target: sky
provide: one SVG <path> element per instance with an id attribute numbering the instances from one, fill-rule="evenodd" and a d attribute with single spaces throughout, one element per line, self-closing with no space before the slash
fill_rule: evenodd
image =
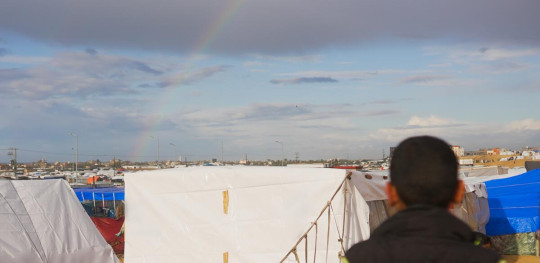
<path id="1" fill-rule="evenodd" d="M 117 158 L 138 161 L 162 160 L 186 159 L 193 160 L 223 159 L 227 161 L 281 159 L 367 159 L 380 158 L 403 139 L 417 135 L 439 136 L 450 144 L 463 146 L 467 150 L 496 147 L 519 150 L 526 146 L 540 147 L 540 18 L 540 2 L 536 0 L 478 0 L 474 1 L 410 0 L 332 0 L 225 0 L 221 1 L 199 0 L 102 0 L 84 1 L 62 0 L 0 0 L 0 163 L 9 162 L 8 147 L 18 148 L 18 160 L 26 162 L 44 159 L 51 161 L 73 161 L 77 142 L 80 160 Z"/>

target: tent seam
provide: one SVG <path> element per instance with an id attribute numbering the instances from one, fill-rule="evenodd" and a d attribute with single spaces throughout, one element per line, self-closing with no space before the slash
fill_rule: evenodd
<path id="1" fill-rule="evenodd" d="M 21 197 L 17 189 L 13 183 L 12 181 L 9 181 L 11 185 L 18 197 L 24 209 L 30 220 L 31 225 L 35 232 L 37 237 L 38 237 L 39 245 L 43 253 L 45 258 L 43 262 L 48 262 L 47 256 L 44 249 L 40 239 L 37 235 L 37 233 L 36 228 L 32 219 L 32 218 L 28 212 L 28 210 L 25 203 L 23 202 Z M 13 213 L 16 217 L 21 225 L 25 229 L 25 233 L 28 237 L 31 242 L 38 253 L 40 257 L 43 261 L 43 258 L 37 247 L 37 246 L 29 235 L 21 221 L 18 215 L 13 209 L 9 203 L 8 201 L 7 203 L 8 205 L 13 212 Z"/>

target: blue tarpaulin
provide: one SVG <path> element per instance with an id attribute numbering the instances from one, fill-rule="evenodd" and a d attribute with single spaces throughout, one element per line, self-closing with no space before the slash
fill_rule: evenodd
<path id="1" fill-rule="evenodd" d="M 539 221 L 540 209 L 540 169 L 536 169 L 520 175 L 508 178 L 489 181 L 485 182 L 487 190 L 490 213 L 490 219 L 486 227 L 486 231 L 489 236 L 514 234 L 519 233 L 534 232 L 539 230 L 540 220 Z"/>
<path id="2" fill-rule="evenodd" d="M 124 192 L 124 188 L 73 188 L 74 191 L 77 197 L 80 201 L 92 200 L 101 201 L 103 200 L 108 201 L 114 201 L 112 200 L 120 201 L 124 200 L 125 193 Z"/>

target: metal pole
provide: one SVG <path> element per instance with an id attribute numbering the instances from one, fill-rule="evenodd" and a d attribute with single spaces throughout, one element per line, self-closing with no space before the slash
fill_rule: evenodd
<path id="1" fill-rule="evenodd" d="M 78 174 L 78 135 L 73 133 L 74 132 L 70 132 L 69 135 L 75 137 L 76 139 L 76 148 L 75 165 L 75 170 L 77 176 Z"/>
<path id="2" fill-rule="evenodd" d="M 168 144 L 174 147 L 174 158 L 173 158 L 175 165 L 178 160 L 177 149 L 175 144 L 171 142 Z"/>
<path id="3" fill-rule="evenodd" d="M 78 135 L 76 135 L 76 165 L 75 163 L 76 168 L 76 172 L 78 175 Z"/>

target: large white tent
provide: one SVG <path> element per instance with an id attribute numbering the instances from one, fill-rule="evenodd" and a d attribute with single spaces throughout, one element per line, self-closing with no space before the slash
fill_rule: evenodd
<path id="1" fill-rule="evenodd" d="M 49 180 L 23 181 L 0 180 L 0 262 L 67 263 L 77 262 L 82 263 L 113 263 L 118 261 L 111 247 L 107 244 L 86 213 L 73 192 L 65 180 Z"/>
<path id="2" fill-rule="evenodd" d="M 369 237 L 369 210 L 362 196 L 350 181 L 346 170 L 282 167 L 191 167 L 185 168 L 140 172 L 126 175 L 126 225 L 125 260 L 130 263 L 150 262 L 296 262 L 297 257 L 316 262 L 338 262 L 340 254 L 357 242 Z"/>
<path id="3" fill-rule="evenodd" d="M 126 229 L 125 258 L 128 263 L 152 262 L 297 262 L 297 258 L 302 261 L 327 262 L 339 262 L 339 255 L 355 243 L 368 238 L 370 230 L 375 228 L 393 212 L 387 204 L 384 188 L 389 179 L 388 171 L 361 172 L 336 169 L 293 167 L 190 167 L 132 173 L 126 175 Z M 484 232 L 489 216 L 485 187 L 482 183 L 466 183 L 467 192 L 464 202 L 453 209 L 454 214 L 469 224 L 474 230 Z"/>

